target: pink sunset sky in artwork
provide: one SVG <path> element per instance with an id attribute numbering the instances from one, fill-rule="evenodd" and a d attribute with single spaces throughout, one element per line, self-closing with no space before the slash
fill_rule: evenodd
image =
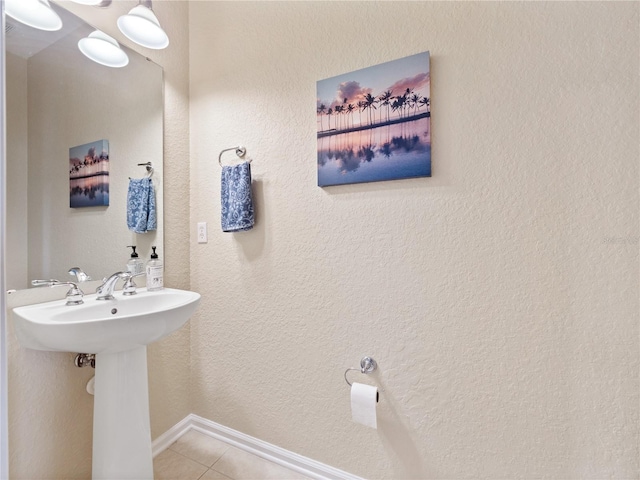
<path id="1" fill-rule="evenodd" d="M 327 108 L 333 108 L 337 105 L 343 105 L 346 97 L 346 103 L 355 104 L 369 94 L 377 97 L 386 91 L 391 91 L 394 96 L 403 94 L 408 89 L 422 96 L 430 97 L 429 51 L 411 56 L 323 80 L 317 82 L 317 108 L 322 104 Z"/>

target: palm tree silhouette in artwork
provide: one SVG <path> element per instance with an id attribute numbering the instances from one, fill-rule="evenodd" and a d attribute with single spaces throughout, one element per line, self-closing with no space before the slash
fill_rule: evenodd
<path id="1" fill-rule="evenodd" d="M 358 156 L 363 159 L 361 160 L 363 161 L 370 162 L 374 159 L 375 155 L 375 145 L 371 144 L 367 144 L 369 145 L 365 145 L 361 146 L 358 152 Z"/>
<path id="2" fill-rule="evenodd" d="M 323 103 L 318 106 L 317 112 L 320 116 L 321 131 L 323 129 L 323 125 L 322 118 L 325 112 L 326 112 L 326 107 Z"/>
<path id="3" fill-rule="evenodd" d="M 351 119 L 351 127 L 353 127 L 353 113 L 355 109 L 354 105 L 351 103 L 349 103 L 346 109 L 348 114 Z"/>
<path id="4" fill-rule="evenodd" d="M 317 112 L 320 114 L 324 114 L 326 111 L 326 107 L 324 103 L 321 103 L 318 107 Z"/>
<path id="5" fill-rule="evenodd" d="M 406 117 L 410 116 L 410 97 L 413 92 L 410 88 L 407 88 L 404 95 L 403 94 L 404 100 L 404 107 L 407 111 Z"/>
<path id="6" fill-rule="evenodd" d="M 376 109 L 375 103 L 377 102 L 376 97 L 372 96 L 371 93 L 367 93 L 364 98 L 363 100 L 365 104 L 363 109 L 369 109 L 369 125 L 373 124 L 372 123 L 372 111 Z"/>
<path id="7" fill-rule="evenodd" d="M 362 125 L 362 112 L 365 108 L 365 102 L 362 100 L 361 100 L 357 102 L 357 106 L 359 111 L 359 123 L 361 127 Z"/>
<path id="8" fill-rule="evenodd" d="M 344 97 L 346 98 L 343 98 L 343 102 L 342 106 L 341 113 L 346 116 L 348 114 L 347 109 L 348 98 Z M 348 119 L 345 119 L 346 127 L 347 129 L 348 127 Z"/>
<path id="9" fill-rule="evenodd" d="M 408 117 L 407 111 L 410 103 L 409 96 L 411 93 L 411 89 L 407 88 L 404 94 L 396 97 L 395 98 L 397 102 L 396 104 L 396 108 L 399 112 L 400 118 Z"/>
<path id="10" fill-rule="evenodd" d="M 392 153 L 392 145 L 390 142 L 386 142 L 379 148 L 379 152 L 386 158 L 390 158 Z"/>
<path id="11" fill-rule="evenodd" d="M 413 93 L 410 97 L 410 107 L 414 109 L 414 116 L 416 113 L 418 104 L 420 99 L 420 95 Z"/>
<path id="12" fill-rule="evenodd" d="M 430 112 L 430 98 L 428 97 L 422 97 L 419 102 L 418 109 L 422 107 L 423 106 L 425 106 L 427 110 L 427 112 Z"/>
<path id="13" fill-rule="evenodd" d="M 362 93 L 355 98 L 350 99 L 343 95 L 329 102 L 321 103 L 318 98 L 317 113 L 320 117 L 318 133 L 318 137 L 335 135 L 397 124 L 421 119 L 430 116 L 430 98 L 417 93 L 410 87 L 406 87 L 401 90 L 402 93 L 394 95 L 394 88 L 390 87 L 376 95 L 369 87 L 369 93 Z M 324 114 L 328 117 L 328 127 L 324 129 Z M 354 113 L 358 113 L 359 124 L 355 125 Z M 366 109 L 367 117 L 363 122 L 362 114 Z M 334 126 L 330 125 L 332 117 L 334 118 Z M 423 106 L 427 112 L 422 111 Z M 379 110 L 377 116 L 375 110 Z"/>
<path id="14" fill-rule="evenodd" d="M 386 107 L 386 120 L 389 121 L 389 111 L 391 103 L 390 101 L 392 98 L 392 92 L 391 90 L 387 90 L 378 97 L 379 104 Z"/>
<path id="15" fill-rule="evenodd" d="M 344 112 L 344 107 L 341 105 L 336 105 L 334 108 L 334 112 L 336 115 L 336 128 L 341 130 L 340 119 L 338 116 Z"/>
<path id="16" fill-rule="evenodd" d="M 402 113 L 403 111 L 405 100 L 403 96 L 397 96 L 393 102 L 392 101 L 391 107 L 393 112 L 398 112 L 399 118 L 403 117 Z"/>

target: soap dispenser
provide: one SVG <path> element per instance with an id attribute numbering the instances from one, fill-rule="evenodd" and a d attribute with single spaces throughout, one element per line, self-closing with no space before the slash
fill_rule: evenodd
<path id="1" fill-rule="evenodd" d="M 144 264 L 142 260 L 138 258 L 138 254 L 136 252 L 136 246 L 129 246 L 129 248 L 132 248 L 131 258 L 127 263 L 127 271 L 133 275 L 137 275 L 143 273 L 144 273 Z"/>
<path id="2" fill-rule="evenodd" d="M 151 259 L 147 262 L 146 271 L 146 285 L 148 291 L 154 291 L 163 289 L 163 265 L 161 259 L 160 261 L 156 252 L 156 246 L 152 246 L 153 253 L 151 255 Z"/>

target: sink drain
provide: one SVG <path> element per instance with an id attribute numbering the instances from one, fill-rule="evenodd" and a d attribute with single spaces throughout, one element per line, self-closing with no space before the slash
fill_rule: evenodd
<path id="1" fill-rule="evenodd" d="M 116 309 L 118 308 L 113 308 L 111 311 L 112 314 L 116 314 L 118 310 Z"/>

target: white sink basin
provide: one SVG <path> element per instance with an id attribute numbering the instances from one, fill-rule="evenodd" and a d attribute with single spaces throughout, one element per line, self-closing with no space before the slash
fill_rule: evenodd
<path id="1" fill-rule="evenodd" d="M 153 480 L 153 466 L 149 412 L 147 362 L 147 345 L 163 338 L 183 326 L 194 312 L 200 300 L 200 294 L 189 291 L 170 289 L 150 292 L 143 288 L 132 296 L 124 296 L 121 291 L 116 293 L 113 300 L 97 300 L 95 294 L 85 296 L 82 305 L 67 306 L 63 300 L 13 308 L 15 330 L 21 345 L 32 349 L 96 354 L 92 471 L 92 479 L 97 480 L 128 479 Z"/>
<path id="2" fill-rule="evenodd" d="M 145 346 L 161 339 L 178 329 L 191 317 L 198 305 L 201 294 L 189 291 L 166 288 L 162 290 L 149 292 L 144 288 L 140 288 L 135 296 L 123 296 L 121 292 L 116 292 L 114 300 L 96 300 L 96 295 L 85 295 L 83 305 L 65 306 L 65 301 L 61 300 L 20 307 L 13 309 L 15 330 L 21 344 L 25 347 L 38 350 L 89 353 L 112 353 L 128 350 L 140 346 Z"/>

